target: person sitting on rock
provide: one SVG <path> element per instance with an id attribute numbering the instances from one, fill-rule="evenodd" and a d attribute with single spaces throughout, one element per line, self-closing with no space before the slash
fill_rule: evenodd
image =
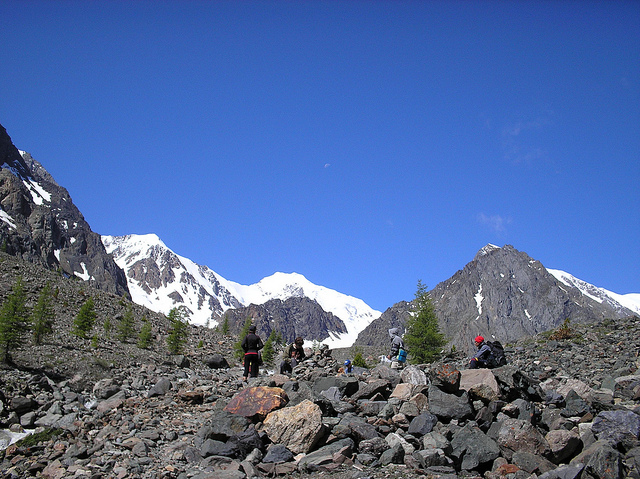
<path id="1" fill-rule="evenodd" d="M 345 374 L 348 374 L 353 373 L 353 366 L 350 360 L 348 359 L 344 361 L 344 365 L 343 370 Z"/>
<path id="2" fill-rule="evenodd" d="M 477 336 L 474 341 L 477 348 L 477 351 L 474 356 L 470 358 L 469 365 L 469 369 L 488 368 L 488 361 L 491 354 L 491 350 L 490 346 L 486 343 L 483 336 Z"/>
<path id="3" fill-rule="evenodd" d="M 301 337 L 297 337 L 293 343 L 288 346 L 285 350 L 283 357 L 284 358 L 280 366 L 280 374 L 292 373 L 292 372 L 299 362 L 303 361 L 306 357 L 303 346 L 305 340 Z"/>

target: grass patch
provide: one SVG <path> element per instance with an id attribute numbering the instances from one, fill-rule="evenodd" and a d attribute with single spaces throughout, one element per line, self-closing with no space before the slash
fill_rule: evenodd
<path id="1" fill-rule="evenodd" d="M 37 433 L 31 434 L 16 442 L 16 445 L 20 447 L 31 447 L 35 446 L 39 443 L 48 441 L 57 436 L 63 434 L 63 429 L 57 428 L 48 428 L 43 431 Z"/>

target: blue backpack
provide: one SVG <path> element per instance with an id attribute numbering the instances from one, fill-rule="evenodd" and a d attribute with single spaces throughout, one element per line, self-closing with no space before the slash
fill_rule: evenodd
<path id="1" fill-rule="evenodd" d="M 402 363 L 406 362 L 407 356 L 407 351 L 403 350 L 405 349 L 400 349 L 399 352 L 397 360 Z"/>

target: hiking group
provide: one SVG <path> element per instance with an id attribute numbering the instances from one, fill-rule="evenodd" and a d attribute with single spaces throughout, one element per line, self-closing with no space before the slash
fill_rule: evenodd
<path id="1" fill-rule="evenodd" d="M 477 350 L 477 352 L 470 358 L 468 366 L 470 369 L 489 368 L 496 368 L 507 364 L 506 356 L 502 344 L 498 341 L 485 341 L 484 336 L 477 336 L 474 340 Z M 386 357 L 382 357 L 385 362 L 391 362 L 391 369 L 401 369 L 406 361 L 408 354 L 398 328 L 393 328 L 388 330 L 391 341 L 390 352 Z"/>
<path id="2" fill-rule="evenodd" d="M 476 336 L 474 342 L 477 349 L 476 353 L 470 358 L 468 366 L 470 369 L 487 368 L 496 368 L 507 364 L 503 346 L 499 341 L 486 341 L 483 336 Z M 257 377 L 259 366 L 261 362 L 260 351 L 264 346 L 261 339 L 256 333 L 256 326 L 252 325 L 241 344 L 244 351 L 244 367 L 243 382 L 247 381 L 248 377 Z M 392 369 L 402 369 L 406 362 L 408 353 L 398 328 L 392 328 L 388 330 L 391 342 L 389 355 L 380 357 L 389 364 Z M 294 368 L 307 357 L 304 350 L 304 341 L 303 337 L 298 337 L 285 349 L 280 367 L 280 374 L 291 374 Z M 348 374 L 354 370 L 350 360 L 346 360 L 341 371 Z"/>

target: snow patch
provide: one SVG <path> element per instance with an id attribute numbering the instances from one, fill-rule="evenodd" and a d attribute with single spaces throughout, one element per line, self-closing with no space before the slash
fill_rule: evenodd
<path id="1" fill-rule="evenodd" d="M 89 275 L 87 268 L 85 263 L 81 263 L 81 264 L 83 271 L 82 273 L 74 272 L 74 275 L 86 281 L 91 280 L 89 279 L 94 279 L 93 277 Z"/>
<path id="2" fill-rule="evenodd" d="M 1 220 L 7 224 L 13 229 L 17 229 L 14 219 L 6 212 L 0 208 L 0 220 Z"/>
<path id="3" fill-rule="evenodd" d="M 480 283 L 478 292 L 475 294 L 474 298 L 476 302 L 478 311 L 478 315 L 479 313 L 477 320 L 482 314 L 482 302 L 484 298 L 483 299 L 482 292 L 482 283 L 481 285 Z"/>
<path id="4" fill-rule="evenodd" d="M 23 183 L 30 193 L 35 204 L 38 205 L 42 205 L 44 201 L 51 202 L 51 194 L 44 189 L 39 183 L 29 180 L 23 180 Z"/>

